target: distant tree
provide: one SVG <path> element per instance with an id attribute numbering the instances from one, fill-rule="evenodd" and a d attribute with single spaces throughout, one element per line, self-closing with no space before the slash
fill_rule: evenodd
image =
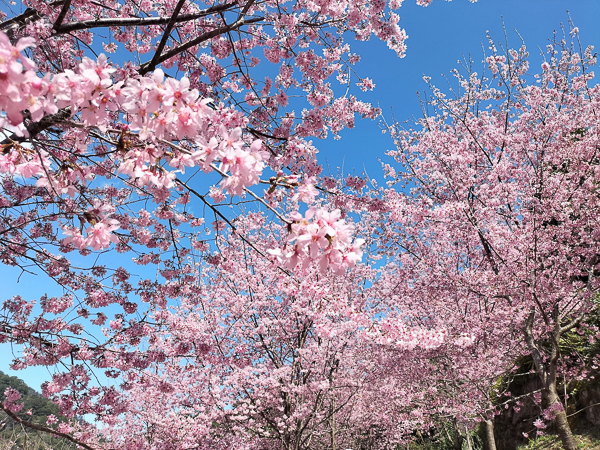
<path id="1" fill-rule="evenodd" d="M 398 149 L 390 153 L 401 166 L 396 170 L 388 166 L 390 179 L 411 192 L 385 191 L 389 213 L 382 240 L 399 252 L 402 268 L 419 294 L 419 313 L 410 313 L 416 320 L 431 319 L 440 325 L 464 331 L 465 352 L 489 352 L 480 362 L 456 374 L 464 389 L 476 390 L 477 370 L 487 365 L 491 374 L 503 371 L 506 352 L 513 346 L 531 357 L 542 386 L 547 419 L 553 418 L 565 449 L 573 450 L 577 447 L 556 388 L 562 356 L 561 340 L 594 309 L 599 290 L 600 202 L 600 86 L 591 84 L 596 57 L 591 48 L 578 52 L 577 28 L 571 28 L 571 38 L 551 45 L 540 75 L 530 75 L 526 48 L 499 53 L 492 41 L 487 73 L 456 74 L 460 89 L 448 97 L 435 88 L 419 130 L 405 131 L 397 124 L 390 127 Z M 457 360 L 450 358 L 448 364 L 455 369 Z M 410 303 L 404 303 L 408 315 Z"/>

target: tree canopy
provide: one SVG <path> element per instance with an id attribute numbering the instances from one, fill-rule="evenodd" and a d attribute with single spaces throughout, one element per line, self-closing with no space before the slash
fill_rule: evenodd
<path id="1" fill-rule="evenodd" d="M 33 299 L 16 296 L 4 300 L 0 314 L 0 341 L 21 347 L 11 368 L 50 367 L 53 379 L 41 387 L 52 406 L 21 383 L 7 377 L 1 408 L 12 422 L 87 449 L 385 449 L 408 443 L 418 434 L 434 434 L 441 423 L 452 423 L 457 435 L 484 422 L 488 448 L 495 449 L 493 418 L 504 408 L 520 406 L 506 388 L 528 359 L 539 386 L 540 417 L 533 423 L 540 433 L 553 422 L 566 449 L 577 448 L 565 412 L 567 381 L 594 376 L 599 362 L 596 353 L 580 359 L 566 342 L 579 332 L 593 348 L 600 335 L 595 321 L 598 298 L 600 88 L 594 82 L 595 52 L 580 45 L 576 26 L 550 45 L 540 72 L 532 72 L 527 47 L 498 49 L 492 40 L 482 71 L 455 72 L 459 89 L 448 94 L 432 85 L 424 117 L 409 128 L 385 119 L 377 108 L 361 100 L 360 93 L 374 87 L 369 77 L 351 83 L 359 56 L 351 52 L 352 41 L 377 37 L 402 57 L 406 33 L 398 26 L 401 1 L 267 1 L 218 2 L 27 0 L 24 12 L 6 16 L 0 26 L 0 126 L 4 134 L 0 156 L 0 259 L 5 265 L 44 275 L 61 293 Z M 384 162 L 384 185 L 361 176 L 325 176 L 312 138 L 338 135 L 358 117 L 379 118 L 396 146 Z"/>

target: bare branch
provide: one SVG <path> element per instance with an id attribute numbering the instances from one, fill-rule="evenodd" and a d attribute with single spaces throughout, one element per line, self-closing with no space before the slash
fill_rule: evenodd
<path id="1" fill-rule="evenodd" d="M 171 17 L 166 27 L 160 42 L 158 46 L 152 59 L 149 64 L 149 70 L 154 70 L 169 38 L 171 32 L 176 22 L 176 19 L 184 4 L 186 0 L 179 0 L 175 7 Z"/>

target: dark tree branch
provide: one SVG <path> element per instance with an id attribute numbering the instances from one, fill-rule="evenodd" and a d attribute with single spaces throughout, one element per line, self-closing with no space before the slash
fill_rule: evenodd
<path id="1" fill-rule="evenodd" d="M 171 17 L 166 27 L 160 42 L 158 46 L 152 59 L 149 64 L 149 70 L 154 70 L 154 69 L 158 63 L 158 61 L 170 36 L 170 34 L 176 22 L 177 17 L 186 0 L 179 0 L 175 7 Z"/>
<path id="2" fill-rule="evenodd" d="M 244 25 L 260 22 L 265 19 L 262 17 L 258 17 L 245 20 L 239 19 L 235 22 L 229 25 L 224 26 L 203 34 L 187 42 L 172 49 L 158 58 L 155 64 L 159 64 L 201 43 L 220 35 L 239 28 Z M 144 75 L 151 71 L 150 61 L 142 65 L 139 70 L 140 75 Z"/>
<path id="3" fill-rule="evenodd" d="M 69 435 L 53 429 L 24 420 L 19 417 L 6 407 L 3 402 L 0 402 L 0 407 L 11 419 L 24 426 L 35 430 L 45 432 L 68 440 L 88 450 L 96 450 L 83 442 L 77 440 Z"/>
<path id="4" fill-rule="evenodd" d="M 53 29 L 56 30 L 59 28 L 67 14 L 69 9 L 70 9 L 71 4 L 71 0 L 65 0 L 65 1 L 62 6 L 62 8 L 53 26 Z"/>
<path id="5" fill-rule="evenodd" d="M 499 270 L 495 261 L 493 257 L 491 249 L 487 239 L 485 239 L 482 233 L 478 229 L 478 234 L 483 247 L 485 256 L 489 263 L 494 273 L 497 275 L 499 274 Z"/>
<path id="6" fill-rule="evenodd" d="M 149 17 L 143 18 L 133 17 L 111 18 L 104 18 L 70 23 L 62 25 L 56 30 L 56 34 L 65 34 L 74 31 L 97 28 L 108 27 L 118 27 L 160 25 L 168 24 L 173 19 L 173 15 L 169 17 Z M 225 4 L 214 6 L 192 14 L 186 14 L 175 16 L 174 23 L 191 21 L 218 12 L 226 10 L 237 3 L 225 3 Z"/>
<path id="7" fill-rule="evenodd" d="M 71 114 L 71 109 L 68 107 L 58 111 L 56 114 L 43 117 L 40 121 L 29 124 L 26 128 L 28 132 L 29 137 L 22 136 L 18 136 L 14 133 L 8 138 L 3 140 L 0 145 L 7 145 L 16 142 L 23 142 L 27 141 L 56 124 L 58 124 L 70 118 Z"/>
<path id="8" fill-rule="evenodd" d="M 13 26 L 13 25 L 26 23 L 27 19 L 34 17 L 36 18 L 40 18 L 39 13 L 36 9 L 31 8 L 27 8 L 23 13 L 15 17 L 5 21 L 0 24 L 0 30 L 4 30 Z M 63 4 L 65 0 L 57 0 L 52 2 L 47 6 L 57 6 Z"/>

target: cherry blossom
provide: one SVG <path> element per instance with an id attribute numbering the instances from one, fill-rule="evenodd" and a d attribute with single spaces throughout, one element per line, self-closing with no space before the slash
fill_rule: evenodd
<path id="1" fill-rule="evenodd" d="M 398 306 L 408 314 L 412 307 L 415 319 L 427 317 L 456 325 L 450 329 L 463 353 L 488 352 L 486 343 L 493 342 L 496 356 L 479 357 L 481 364 L 460 374 L 462 354 L 446 354 L 461 383 L 475 384 L 480 392 L 490 392 L 494 383 L 521 354 L 530 357 L 542 385 L 543 403 L 555 412 L 554 421 L 565 449 L 577 448 L 557 391 L 558 375 L 562 369 L 560 339 L 579 326 L 593 309 L 598 290 L 598 237 L 596 182 L 598 178 L 598 86 L 589 84 L 593 77 L 590 67 L 597 62 L 590 47 L 580 53 L 577 41 L 550 44 L 548 57 L 535 81 L 530 84 L 524 76 L 530 71 L 526 47 L 497 54 L 492 41 L 493 54 L 487 58 L 489 73 L 457 75 L 465 93 L 454 100 L 432 86 L 435 109 L 411 131 L 396 124 L 389 127 L 398 149 L 389 153 L 400 167 L 387 173 L 396 184 L 412 187 L 407 193 L 387 188 L 385 195 L 389 220 L 380 230 L 382 241 L 387 243 L 391 256 L 397 248 L 398 273 L 411 274 L 406 288 L 412 290 L 412 304 L 420 297 L 422 308 L 405 302 Z M 481 398 L 481 415 L 487 420 L 493 408 Z"/>

